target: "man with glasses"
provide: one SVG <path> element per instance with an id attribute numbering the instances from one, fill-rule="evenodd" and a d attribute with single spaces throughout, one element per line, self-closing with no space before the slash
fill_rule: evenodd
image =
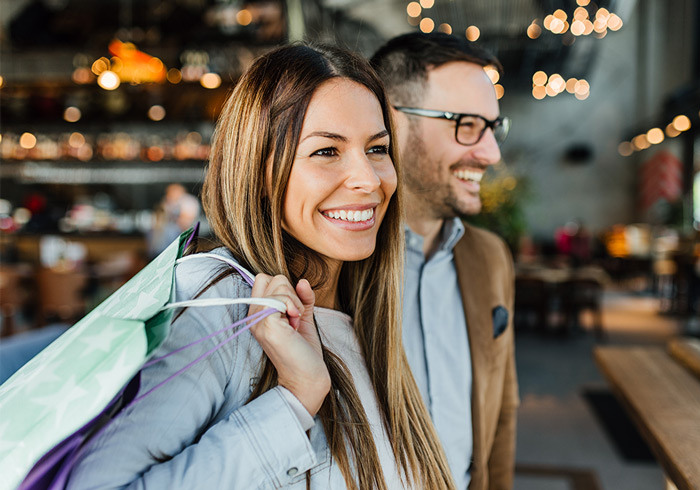
<path id="1" fill-rule="evenodd" d="M 511 489 L 513 484 L 516 414 L 518 400 L 512 320 L 514 285 L 512 258 L 504 242 L 493 233 L 465 224 L 461 218 L 481 212 L 480 183 L 487 168 L 501 161 L 499 145 L 507 135 L 511 121 L 500 115 L 496 93 L 483 67 L 490 65 L 501 71 L 498 60 L 463 39 L 443 34 L 410 33 L 391 39 L 371 59 L 386 86 L 394 111 L 405 186 L 406 218 L 406 261 L 404 299 L 404 345 L 414 375 L 442 442 L 458 489 Z"/>

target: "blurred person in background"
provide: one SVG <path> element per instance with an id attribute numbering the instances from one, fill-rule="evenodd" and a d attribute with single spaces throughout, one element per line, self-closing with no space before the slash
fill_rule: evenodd
<path id="1" fill-rule="evenodd" d="M 481 212 L 480 182 L 486 169 L 501 160 L 499 144 L 506 136 L 510 120 L 501 117 L 494 87 L 483 68 L 489 64 L 502 71 L 498 60 L 465 40 L 444 34 L 413 33 L 395 37 L 378 50 L 371 61 L 386 85 L 395 118 L 406 187 L 406 263 L 404 297 L 404 344 L 414 376 L 435 424 L 459 489 L 512 489 L 513 482 L 517 407 L 519 403 L 514 355 L 513 318 L 514 278 L 512 258 L 505 242 L 492 233 L 464 223 L 460 218 Z"/>
<path id="2" fill-rule="evenodd" d="M 164 196 L 155 213 L 153 226 L 147 238 L 150 257 L 155 257 L 183 232 L 195 224 L 200 214 L 200 204 L 198 198 L 188 192 L 183 185 L 176 183 L 171 183 L 166 188 Z"/>

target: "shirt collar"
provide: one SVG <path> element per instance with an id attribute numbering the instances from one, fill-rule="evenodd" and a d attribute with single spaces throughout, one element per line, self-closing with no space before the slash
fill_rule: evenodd
<path id="1" fill-rule="evenodd" d="M 450 252 L 465 233 L 465 227 L 461 220 L 457 217 L 450 220 L 446 220 L 443 224 L 440 234 L 440 242 L 438 246 L 438 252 L 443 251 Z M 407 225 L 405 228 L 406 246 L 408 250 L 423 254 L 423 244 L 424 240 L 422 236 L 413 232 Z"/>

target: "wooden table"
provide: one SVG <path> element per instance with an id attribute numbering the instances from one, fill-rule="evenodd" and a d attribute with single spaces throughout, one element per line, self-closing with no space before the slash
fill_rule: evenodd
<path id="1" fill-rule="evenodd" d="M 700 490 L 700 380 L 675 360 L 662 347 L 617 347 L 607 346 L 595 348 L 594 353 L 597 364 L 611 385 L 615 393 L 648 443 L 667 475 L 680 490 Z"/>

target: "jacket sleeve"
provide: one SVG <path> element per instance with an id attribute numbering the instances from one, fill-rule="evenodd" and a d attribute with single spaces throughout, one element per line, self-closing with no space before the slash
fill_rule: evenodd
<path id="1" fill-rule="evenodd" d="M 493 490 L 509 490 L 513 489 L 516 442 L 516 429 L 517 411 L 519 399 L 515 360 L 513 316 L 514 296 L 514 273 L 512 257 L 505 244 L 503 244 L 506 263 L 504 267 L 507 272 L 505 279 L 504 288 L 508 293 L 509 324 L 506 332 L 509 341 L 503 384 L 503 390 L 498 425 L 488 463 L 489 483 L 489 488 Z"/>
<path id="2" fill-rule="evenodd" d="M 278 488 L 315 465 L 316 455 L 290 398 L 291 394 L 281 387 L 276 387 L 246 404 L 252 378 L 256 373 L 262 351 L 249 333 L 245 332 L 241 336 L 184 372 L 123 412 L 90 443 L 71 474 L 68 489 L 119 488 L 141 489 L 152 488 L 184 489 L 201 488 L 256 489 Z M 245 315 L 247 308 L 239 308 L 234 315 L 229 307 L 188 308 L 173 324 L 171 332 L 158 354 L 171 352 L 229 324 Z M 158 362 L 142 371 L 142 394 L 227 338 L 228 334 L 221 334 Z M 220 297 L 231 292 L 212 287 L 203 297 Z"/>

